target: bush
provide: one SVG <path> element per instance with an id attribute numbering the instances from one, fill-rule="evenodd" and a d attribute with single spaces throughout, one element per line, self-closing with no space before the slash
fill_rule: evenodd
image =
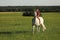
<path id="1" fill-rule="evenodd" d="M 23 16 L 34 16 L 34 13 L 31 11 L 25 11 L 23 14 Z"/>

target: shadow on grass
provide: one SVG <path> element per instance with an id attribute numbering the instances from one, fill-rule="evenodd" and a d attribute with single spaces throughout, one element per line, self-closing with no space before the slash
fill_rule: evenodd
<path id="1" fill-rule="evenodd" d="M 32 33 L 32 31 L 17 31 L 13 32 L 0 32 L 0 34 L 15 34 L 13 33 L 17 34 L 21 34 L 28 33 Z"/>
<path id="2" fill-rule="evenodd" d="M 0 34 L 12 34 L 12 32 L 0 32 Z"/>
<path id="3" fill-rule="evenodd" d="M 32 33 L 32 31 L 16 31 L 16 33 Z"/>

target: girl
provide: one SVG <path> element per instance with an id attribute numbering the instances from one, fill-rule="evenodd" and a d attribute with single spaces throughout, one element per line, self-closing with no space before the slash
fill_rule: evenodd
<path id="1" fill-rule="evenodd" d="M 40 10 L 38 8 L 34 13 L 35 15 L 34 16 L 38 18 L 40 24 L 40 18 L 39 18 L 41 15 Z"/>

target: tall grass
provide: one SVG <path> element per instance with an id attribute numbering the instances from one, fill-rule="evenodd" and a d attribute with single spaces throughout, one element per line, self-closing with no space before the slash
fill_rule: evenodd
<path id="1" fill-rule="evenodd" d="M 0 40 L 60 40 L 60 12 L 58 13 L 59 12 L 54 12 L 42 13 L 45 23 L 45 25 L 47 28 L 48 29 L 44 32 L 43 33 L 41 29 L 41 32 L 37 33 L 36 31 L 34 35 L 32 33 L 32 22 L 31 22 L 33 17 L 29 16 L 31 17 L 26 16 L 28 17 L 24 16 L 22 16 L 22 12 L 0 12 Z M 42 30 L 42 27 L 41 28 Z"/>

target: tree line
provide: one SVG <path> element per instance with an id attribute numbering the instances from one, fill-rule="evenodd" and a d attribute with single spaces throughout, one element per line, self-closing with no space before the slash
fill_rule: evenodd
<path id="1" fill-rule="evenodd" d="M 27 11 L 33 11 L 35 9 L 39 8 L 41 12 L 60 12 L 60 6 L 0 6 L 0 12 L 14 12 Z"/>

